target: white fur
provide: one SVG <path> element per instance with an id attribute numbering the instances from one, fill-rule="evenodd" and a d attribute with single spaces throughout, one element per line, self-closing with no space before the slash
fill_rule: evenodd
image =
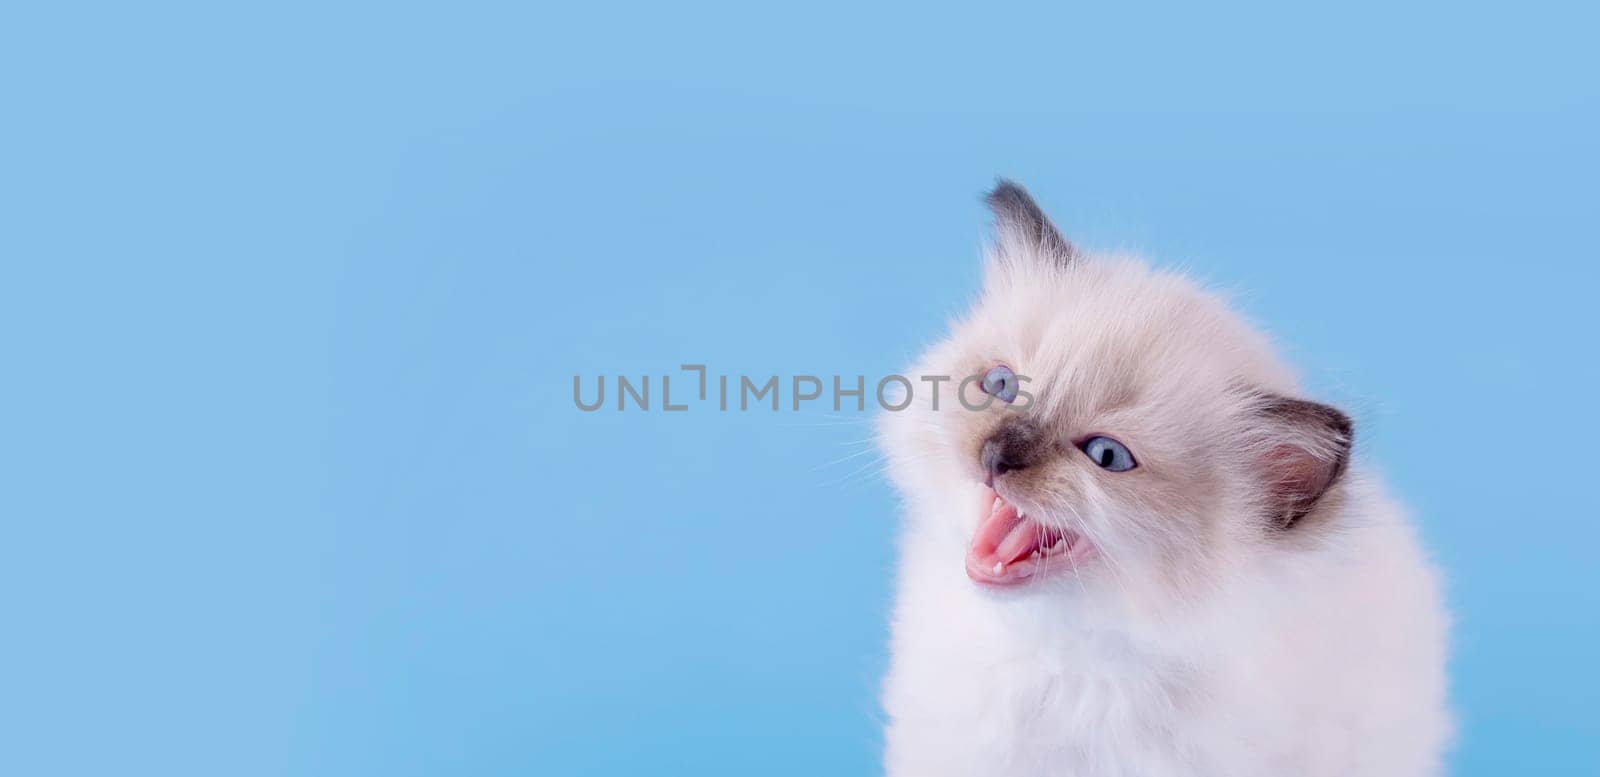
<path id="1" fill-rule="evenodd" d="M 1104 555 L 1079 570 L 1015 590 L 989 590 L 966 578 L 962 561 L 982 508 L 975 445 L 1001 410 L 969 412 L 956 405 L 948 383 L 936 413 L 922 382 L 911 410 L 886 414 L 881 441 L 906 504 L 889 674 L 884 689 L 887 773 L 892 777 L 1063 775 L 1340 777 L 1437 775 L 1451 727 L 1445 697 L 1446 621 L 1435 578 L 1403 513 L 1357 460 L 1309 526 L 1275 534 L 1257 521 L 1237 385 L 1296 395 L 1294 379 L 1261 338 L 1211 294 L 1129 258 L 1082 256 L 1064 264 L 1002 234 L 978 305 L 917 367 L 914 375 L 969 375 L 1001 360 L 1026 376 L 1043 412 L 1074 433 L 1118 432 L 1147 470 L 1134 480 L 1076 465 L 1055 475 L 1053 498 L 1018 496 L 1030 515 L 1069 523 L 1094 541 Z"/>

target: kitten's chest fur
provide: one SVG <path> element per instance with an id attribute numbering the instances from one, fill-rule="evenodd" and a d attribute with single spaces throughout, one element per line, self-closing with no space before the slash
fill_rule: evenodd
<path id="1" fill-rule="evenodd" d="M 1433 626 L 1380 568 L 1353 572 L 1359 584 L 1329 588 L 1286 609 L 1264 607 L 1245 592 L 1218 601 L 1219 620 L 1194 630 L 1133 634 L 1115 626 L 1116 616 L 1080 603 L 1064 615 L 1036 597 L 994 598 L 947 569 L 951 550 L 938 540 L 910 537 L 904 545 L 890 672 L 885 688 L 887 764 L 889 775 L 1070 775 L 1089 776 L 1412 775 L 1431 773 L 1439 742 L 1447 728 L 1439 698 Z M 1395 619 L 1373 613 L 1387 603 Z"/>
<path id="2" fill-rule="evenodd" d="M 890 728 L 889 757 L 891 773 L 909 775 L 1149 775 L 1194 773 L 1195 767 L 1217 760 L 1208 744 L 1226 688 L 1218 684 L 1232 672 L 1224 666 L 1156 650 L 1117 632 L 1029 621 L 1025 612 L 962 596 L 958 585 L 949 590 L 930 584 L 925 602 L 914 594 L 902 597 L 896 634 L 895 663 L 886 687 L 886 705 L 898 718 Z M 926 628 L 941 621 L 951 626 Z"/>

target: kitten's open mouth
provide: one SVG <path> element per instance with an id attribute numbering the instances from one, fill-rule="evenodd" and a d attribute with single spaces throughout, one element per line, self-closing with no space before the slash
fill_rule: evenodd
<path id="1" fill-rule="evenodd" d="M 1017 585 L 1042 577 L 1047 573 L 1071 569 L 1084 561 L 1093 547 L 1081 534 L 1074 531 L 1044 524 L 1029 518 L 993 490 L 985 488 L 984 515 L 975 532 L 966 560 L 966 571 L 971 579 L 982 584 L 1005 586 Z"/>

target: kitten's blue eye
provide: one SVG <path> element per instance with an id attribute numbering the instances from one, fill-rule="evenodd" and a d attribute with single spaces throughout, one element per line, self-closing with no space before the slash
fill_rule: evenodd
<path id="1" fill-rule="evenodd" d="M 1108 437 L 1096 436 L 1085 441 L 1081 447 L 1084 453 L 1100 467 L 1113 472 L 1123 472 L 1136 468 L 1137 464 L 1130 451 L 1121 443 Z"/>
<path id="2" fill-rule="evenodd" d="M 1008 403 L 1013 402 L 1017 397 L 1019 385 L 1017 377 L 1009 367 L 1001 364 L 993 367 L 986 373 L 981 383 L 981 389 L 986 393 Z"/>

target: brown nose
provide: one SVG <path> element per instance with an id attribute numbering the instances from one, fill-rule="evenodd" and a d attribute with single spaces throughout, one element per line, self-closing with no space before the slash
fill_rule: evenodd
<path id="1" fill-rule="evenodd" d="M 980 453 L 980 464 L 986 474 L 985 484 L 992 487 L 995 479 L 1008 472 L 1024 469 L 1036 462 L 1037 450 L 1036 433 L 1025 423 L 1007 423 L 996 430 L 985 440 Z"/>

